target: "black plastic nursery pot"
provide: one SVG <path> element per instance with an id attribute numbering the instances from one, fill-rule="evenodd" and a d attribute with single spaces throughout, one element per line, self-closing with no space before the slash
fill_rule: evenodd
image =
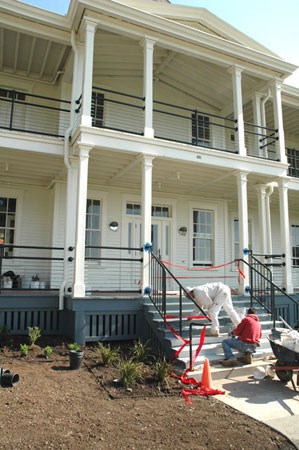
<path id="1" fill-rule="evenodd" d="M 70 369 L 73 370 L 77 370 L 81 368 L 83 357 L 83 351 L 70 350 L 69 352 L 70 362 Z"/>
<path id="2" fill-rule="evenodd" d="M 12 387 L 16 385 L 19 381 L 19 375 L 15 373 L 12 373 L 8 370 L 2 370 L 1 377 L 1 387 Z"/>

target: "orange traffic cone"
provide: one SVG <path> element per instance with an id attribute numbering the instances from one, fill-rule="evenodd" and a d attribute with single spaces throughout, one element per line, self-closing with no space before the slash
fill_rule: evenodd
<path id="1" fill-rule="evenodd" d="M 202 378 L 201 382 L 202 386 L 203 386 L 209 389 L 213 389 L 212 383 L 212 379 L 211 375 L 210 370 L 209 360 L 206 358 L 204 362 L 202 374 Z"/>

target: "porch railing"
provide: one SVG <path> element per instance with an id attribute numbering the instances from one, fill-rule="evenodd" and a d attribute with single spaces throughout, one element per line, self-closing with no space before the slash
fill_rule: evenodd
<path id="1" fill-rule="evenodd" d="M 153 115 L 153 125 L 156 138 L 166 140 L 233 153 L 238 153 L 237 131 L 237 121 L 231 116 L 223 116 L 156 100 L 154 100 Z M 0 128 L 9 130 L 26 132 L 62 138 L 70 122 L 71 101 L 26 93 L 19 91 L 0 88 Z M 93 127 L 103 128 L 140 135 L 144 135 L 144 97 L 93 86 L 91 114 Z M 272 160 L 278 160 L 275 147 L 278 136 L 277 130 L 245 122 L 244 126 L 247 155 Z M 79 125 L 80 119 L 82 96 L 77 101 L 76 109 L 75 126 Z M 291 154 L 290 158 L 297 159 L 297 155 Z"/>
<path id="2" fill-rule="evenodd" d="M 58 137 L 64 137 L 64 131 L 68 128 L 70 120 L 70 109 L 71 101 L 26 93 L 19 91 L 0 88 L 0 128 L 15 131 L 27 132 L 37 134 Z"/>
<path id="3" fill-rule="evenodd" d="M 179 281 L 165 265 L 158 256 L 151 252 L 150 267 L 150 286 L 149 297 L 157 310 L 163 319 L 164 321 L 171 307 L 171 313 L 178 320 L 180 333 L 182 333 L 183 317 L 183 298 L 186 297 L 195 305 L 195 303 L 193 299 Z M 171 277 L 173 282 L 176 287 L 175 291 L 178 291 L 178 302 L 168 302 L 167 295 L 167 284 L 166 279 Z M 195 306 L 201 311 L 202 315 L 206 317 L 209 322 L 210 320 L 205 312 L 197 305 Z"/>
<path id="4" fill-rule="evenodd" d="M 19 245 L 1 244 L 0 249 L 0 265 L 1 283 L 0 290 L 5 293 L 20 290 L 59 290 L 66 275 L 68 286 L 72 286 L 72 278 L 74 267 L 74 248 L 68 247 L 67 275 L 65 272 L 65 259 L 64 248 L 60 247 L 18 246 Z M 85 271 L 86 294 L 112 293 L 141 293 L 141 287 L 143 248 L 96 246 L 86 246 Z"/>
<path id="5" fill-rule="evenodd" d="M 295 298 L 288 294 L 281 288 L 277 284 L 273 282 L 272 272 L 268 266 L 283 265 L 281 262 L 275 263 L 263 263 L 250 251 L 248 252 L 249 258 L 248 262 L 242 259 L 235 260 L 243 263 L 249 267 L 250 283 L 249 291 L 251 299 L 251 306 L 253 306 L 253 301 L 254 301 L 264 308 L 267 313 L 271 314 L 271 318 L 273 323 L 273 328 L 275 328 L 275 323 L 279 316 L 282 316 L 284 320 L 288 321 L 288 318 L 284 316 L 284 310 L 278 305 L 277 294 L 284 297 L 293 305 L 294 311 L 294 322 L 297 323 L 299 316 L 299 303 Z M 283 255 L 258 255 L 263 257 L 266 259 L 274 260 L 283 258 Z"/>
<path id="6" fill-rule="evenodd" d="M 30 289 L 39 290 L 58 290 L 63 280 L 64 249 L 60 247 L 33 246 L 2 244 L 0 247 L 0 259 L 1 291 L 20 290 L 26 290 Z"/>
<path id="7" fill-rule="evenodd" d="M 85 274 L 86 292 L 92 294 L 109 292 L 141 293 L 142 266 L 143 258 L 143 248 L 103 246 L 90 246 L 86 245 L 85 268 Z"/>

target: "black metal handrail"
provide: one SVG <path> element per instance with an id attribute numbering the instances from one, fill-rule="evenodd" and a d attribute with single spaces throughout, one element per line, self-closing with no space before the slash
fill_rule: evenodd
<path id="1" fill-rule="evenodd" d="M 0 128 L 13 131 L 30 132 L 30 133 L 64 138 L 64 132 L 69 125 L 70 117 L 70 110 L 71 102 L 67 100 L 27 93 L 15 90 L 1 89 L 2 93 L 0 97 L 0 104 L 4 104 L 0 120 Z"/>
<path id="2" fill-rule="evenodd" d="M 168 276 L 177 285 L 179 293 L 179 304 L 177 316 L 179 323 L 179 330 L 182 334 L 183 306 L 183 297 L 187 297 L 201 312 L 209 322 L 211 321 L 207 314 L 203 310 L 203 309 L 196 304 L 194 300 L 189 294 L 184 287 L 163 262 L 162 262 L 160 257 L 151 252 L 150 269 L 150 283 L 151 287 L 149 297 L 164 321 L 166 319 L 168 306 L 167 301 L 167 285 L 166 281 Z"/>
<path id="3" fill-rule="evenodd" d="M 248 266 L 250 274 L 250 282 L 249 291 L 251 299 L 251 306 L 253 306 L 253 299 L 270 314 L 273 324 L 273 328 L 275 328 L 276 318 L 276 293 L 279 292 L 289 299 L 295 305 L 294 314 L 295 322 L 298 322 L 299 312 L 299 302 L 272 281 L 272 274 L 271 270 L 254 256 L 253 256 L 249 250 L 249 262 L 243 259 L 237 259 L 236 262 L 241 262 Z M 273 258 L 284 256 L 282 255 L 272 255 Z M 271 259 L 271 255 L 262 255 L 267 257 Z M 250 262 L 251 259 L 254 262 Z"/>
<path id="4" fill-rule="evenodd" d="M 58 290 L 62 284 L 64 276 L 69 277 L 65 272 L 65 263 L 67 263 L 67 271 L 70 275 L 69 282 L 71 287 L 72 281 L 71 274 L 73 270 L 74 253 L 75 247 L 69 247 L 66 256 L 64 247 L 37 246 L 5 244 L 0 244 L 0 274 L 2 278 L 8 272 L 13 278 L 13 290 L 25 290 L 32 289 L 32 282 L 36 276 L 41 280 L 41 289 L 52 290 Z M 86 291 L 91 292 L 130 292 L 141 293 L 141 272 L 143 257 L 143 248 L 106 246 L 96 246 L 86 245 L 85 267 Z M 6 292 L 12 287 L 2 288 Z M 72 288 L 68 288 L 69 293 Z"/>

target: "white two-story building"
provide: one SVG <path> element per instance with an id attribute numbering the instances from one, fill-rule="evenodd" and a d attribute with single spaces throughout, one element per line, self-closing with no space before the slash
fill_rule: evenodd
<path id="1" fill-rule="evenodd" d="M 243 249 L 249 248 L 264 261 L 264 255 L 276 255 L 280 263 L 271 268 L 276 283 L 289 294 L 294 293 L 299 286 L 299 90 L 285 85 L 284 80 L 298 68 L 284 60 L 204 9 L 173 5 L 167 1 L 135 0 L 72 0 L 67 15 L 63 16 L 39 9 L 14 0 L 2 0 L 0 6 L 0 201 L 1 275 L 13 272 L 16 278 L 13 290 L 2 281 L 2 298 L 14 295 L 21 323 L 29 324 L 23 315 L 29 301 L 43 289 L 56 294 L 55 313 L 66 314 L 70 333 L 78 326 L 72 307 L 80 299 L 80 310 L 106 293 L 142 296 L 153 289 L 148 242 L 184 286 L 212 281 L 222 281 L 243 291 L 250 285 L 248 265 L 238 266 L 234 259 L 246 259 Z M 93 303 L 89 310 L 101 312 L 102 303 Z M 176 290 L 170 277 L 166 277 L 167 290 Z M 38 281 L 40 290 L 33 292 L 33 281 Z M 41 305 L 36 300 L 33 310 Z M 1 308 L 8 308 L 6 299 Z"/>

